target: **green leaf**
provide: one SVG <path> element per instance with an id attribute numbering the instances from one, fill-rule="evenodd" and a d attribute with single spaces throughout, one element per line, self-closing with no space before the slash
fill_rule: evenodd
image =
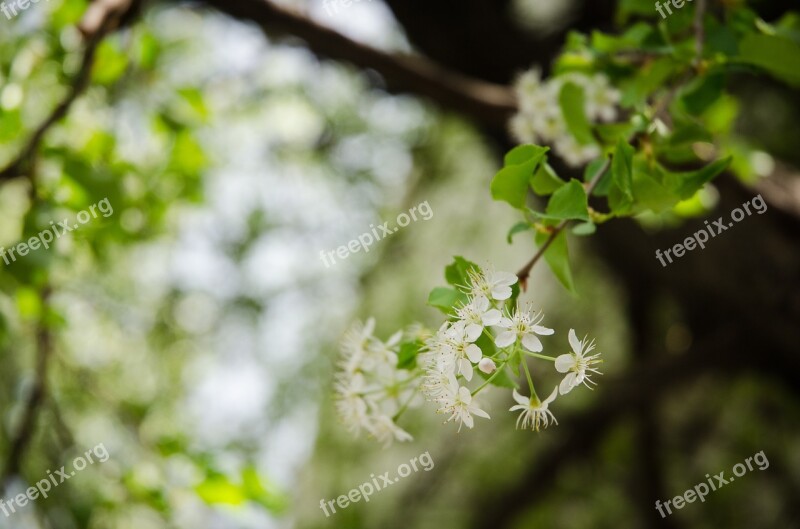
<path id="1" fill-rule="evenodd" d="M 722 95 L 725 84 L 725 76 L 720 73 L 715 73 L 695 79 L 687 86 L 681 97 L 681 100 L 687 112 L 693 115 L 700 115 L 708 108 Z"/>
<path id="2" fill-rule="evenodd" d="M 202 500 L 209 505 L 218 504 L 240 505 L 244 503 L 247 498 L 241 487 L 231 482 L 228 478 L 223 475 L 208 477 L 201 483 L 195 487 L 195 491 Z"/>
<path id="3" fill-rule="evenodd" d="M 40 296 L 35 289 L 24 287 L 19 287 L 16 291 L 16 300 L 17 310 L 21 317 L 26 320 L 36 320 L 41 316 L 43 307 Z"/>
<path id="4" fill-rule="evenodd" d="M 504 200 L 517 209 L 524 209 L 530 177 L 534 174 L 538 165 L 542 162 L 549 148 L 532 145 L 522 145 L 511 150 L 505 157 L 506 166 L 497 173 L 491 183 L 491 192 L 494 200 Z"/>
<path id="5" fill-rule="evenodd" d="M 611 169 L 613 182 L 621 191 L 623 197 L 629 201 L 633 201 L 632 181 L 633 177 L 633 160 L 634 148 L 621 138 L 617 144 L 612 160 L 612 164 Z"/>
<path id="6" fill-rule="evenodd" d="M 521 221 L 512 226 L 507 235 L 507 242 L 512 245 L 512 237 L 516 234 L 533 229 L 530 223 Z"/>
<path id="7" fill-rule="evenodd" d="M 444 313 L 448 315 L 455 315 L 455 308 L 467 303 L 467 295 L 455 289 L 444 287 L 436 287 L 431 292 L 428 299 L 428 305 L 438 308 Z"/>
<path id="8" fill-rule="evenodd" d="M 562 88 L 559 97 L 559 102 L 567 127 L 570 132 L 580 144 L 584 144 L 594 143 L 595 141 L 591 131 L 591 127 L 585 113 L 585 96 L 583 88 L 571 82 L 567 82 Z"/>
<path id="9" fill-rule="evenodd" d="M 573 234 L 581 236 L 586 236 L 591 235 L 596 232 L 596 225 L 591 221 L 576 225 L 572 230 Z"/>
<path id="10" fill-rule="evenodd" d="M 92 70 L 93 83 L 110 85 L 121 77 L 127 68 L 128 64 L 128 58 L 125 52 L 123 52 L 118 44 L 109 40 L 103 40 L 97 49 L 95 60 Z"/>
<path id="11" fill-rule="evenodd" d="M 480 272 L 480 267 L 476 264 L 460 256 L 454 256 L 454 262 L 445 268 L 445 278 L 448 283 L 449 284 L 456 287 L 463 287 L 468 286 L 470 282 L 469 277 L 469 271 Z"/>
<path id="12" fill-rule="evenodd" d="M 288 500 L 283 492 L 279 490 L 265 478 L 258 474 L 257 468 L 249 466 L 242 470 L 242 490 L 248 499 L 259 504 L 268 510 L 274 513 L 279 514 L 285 511 L 288 504 Z"/>
<path id="13" fill-rule="evenodd" d="M 778 79 L 782 80 L 793 86 L 800 86 L 800 45 L 783 37 L 753 33 L 746 35 L 740 44 L 740 55 L 738 59 L 742 62 L 762 68 Z"/>
<path id="14" fill-rule="evenodd" d="M 698 190 L 705 184 L 720 174 L 730 165 L 732 158 L 730 156 L 711 163 L 700 169 L 695 171 L 685 172 L 675 172 L 663 171 L 663 182 L 665 187 L 677 195 L 683 200 L 690 198 Z"/>
<path id="15" fill-rule="evenodd" d="M 621 103 L 622 107 L 633 107 L 644 104 L 649 96 L 658 89 L 662 87 L 665 83 L 675 72 L 679 66 L 672 58 L 664 57 L 647 64 L 638 70 L 635 77 L 627 86 L 623 92 Z"/>
<path id="16" fill-rule="evenodd" d="M 494 377 L 491 381 L 490 384 L 495 386 L 509 388 L 518 390 L 519 386 L 509 375 L 504 367 L 501 372 Z M 494 373 L 490 374 L 486 374 L 479 370 L 477 372 L 483 380 L 488 380 Z"/>
<path id="17" fill-rule="evenodd" d="M 525 145 L 520 145 L 510 150 L 504 157 L 504 167 L 526 164 L 534 160 L 537 164 L 541 158 L 550 148 L 529 144 Z"/>
<path id="18" fill-rule="evenodd" d="M 587 195 L 583 186 L 578 180 L 572 179 L 569 183 L 557 190 L 550 199 L 544 216 L 549 219 L 562 220 L 580 220 L 587 221 L 589 220 Z"/>
<path id="19" fill-rule="evenodd" d="M 571 293 L 575 293 L 574 285 L 569 263 L 569 256 L 566 235 L 563 230 L 555 239 L 544 253 L 544 257 L 551 270 L 562 285 Z M 536 238 L 536 242 L 539 247 L 545 244 L 550 235 L 544 233 L 537 233 Z"/>
<path id="20" fill-rule="evenodd" d="M 604 167 L 607 161 L 605 157 L 603 157 L 590 161 L 584 169 L 583 181 L 588 183 L 592 181 L 600 170 Z M 601 177 L 599 182 L 595 187 L 592 193 L 595 196 L 606 196 L 612 179 L 609 171 L 606 171 L 606 174 Z"/>
<path id="21" fill-rule="evenodd" d="M 397 369 L 412 369 L 417 366 L 416 358 L 424 345 L 421 341 L 418 340 L 413 342 L 408 342 L 401 344 L 398 356 Z"/>
<path id="22" fill-rule="evenodd" d="M 546 196 L 551 194 L 564 185 L 566 182 L 557 176 L 557 175 L 551 166 L 546 162 L 541 164 L 530 179 L 530 186 L 538 196 Z"/>

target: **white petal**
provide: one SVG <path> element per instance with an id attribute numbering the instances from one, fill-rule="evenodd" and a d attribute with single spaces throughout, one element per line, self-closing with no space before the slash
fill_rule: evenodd
<path id="1" fill-rule="evenodd" d="M 564 378 L 561 382 L 559 386 L 559 393 L 562 395 L 569 393 L 574 386 L 575 374 L 574 372 L 569 372 Z"/>
<path id="2" fill-rule="evenodd" d="M 533 328 L 533 332 L 539 335 L 550 335 L 554 334 L 554 330 L 549 328 L 544 327 L 539 325 L 534 325 Z"/>
<path id="3" fill-rule="evenodd" d="M 483 355 L 481 350 L 478 346 L 474 344 L 470 344 L 466 349 L 466 354 L 468 359 L 473 363 L 479 362 Z"/>
<path id="4" fill-rule="evenodd" d="M 477 297 L 472 301 L 476 309 L 480 312 L 484 312 L 489 306 L 489 301 L 486 297 L 481 295 Z"/>
<path id="5" fill-rule="evenodd" d="M 554 388 L 550 395 L 543 403 L 543 405 L 547 405 L 550 403 L 555 400 L 557 393 L 557 389 L 555 386 Z"/>
<path id="6" fill-rule="evenodd" d="M 528 406 L 530 402 L 530 399 L 521 395 L 514 389 L 512 393 L 512 395 L 515 401 L 520 405 L 524 407 Z M 512 412 L 513 410 L 515 408 L 512 408 Z"/>
<path id="7" fill-rule="evenodd" d="M 472 417 L 467 413 L 462 415 L 462 420 L 464 425 L 471 429 L 474 425 L 474 421 Z"/>
<path id="8" fill-rule="evenodd" d="M 481 409 L 476 407 L 472 407 L 471 410 L 472 414 L 483 418 L 490 419 L 490 417 L 488 413 Z"/>
<path id="9" fill-rule="evenodd" d="M 479 338 L 484 328 L 480 325 L 474 323 L 467 325 L 466 330 L 467 341 L 473 342 Z"/>
<path id="10" fill-rule="evenodd" d="M 458 396 L 460 401 L 468 405 L 472 401 L 472 397 L 470 392 L 467 387 L 461 386 L 458 391 Z"/>
<path id="11" fill-rule="evenodd" d="M 401 338 L 402 338 L 403 332 L 402 330 L 399 330 L 389 338 L 389 339 L 386 343 L 386 347 L 390 348 L 400 342 Z"/>
<path id="12" fill-rule="evenodd" d="M 577 354 L 581 354 L 581 344 L 576 335 L 574 329 L 570 329 L 569 334 L 569 342 L 573 350 Z"/>
<path id="13" fill-rule="evenodd" d="M 492 326 L 497 325 L 501 321 L 502 317 L 501 312 L 497 309 L 492 309 L 482 314 L 482 323 L 486 326 Z"/>
<path id="14" fill-rule="evenodd" d="M 509 328 L 513 325 L 513 321 L 510 319 L 505 317 L 501 317 L 496 326 L 504 328 Z"/>
<path id="15" fill-rule="evenodd" d="M 508 272 L 498 271 L 493 274 L 491 280 L 496 285 L 500 285 L 509 286 L 515 284 L 519 278 L 515 274 Z"/>
<path id="16" fill-rule="evenodd" d="M 512 331 L 509 330 L 501 332 L 496 338 L 495 341 L 496 346 L 501 347 L 506 347 L 512 344 L 516 341 L 516 333 Z"/>
<path id="17" fill-rule="evenodd" d="M 555 367 L 558 372 L 562 373 L 566 373 L 573 367 L 575 363 L 575 359 L 574 355 L 570 354 L 562 354 L 557 357 L 555 361 Z"/>
<path id="18" fill-rule="evenodd" d="M 472 365 L 468 360 L 464 359 L 460 359 L 458 362 L 459 372 L 467 381 L 471 381 L 473 374 L 473 369 Z"/>
<path id="19" fill-rule="evenodd" d="M 523 404 L 518 404 L 513 406 L 508 410 L 511 411 L 524 410 L 528 409 L 528 406 Z"/>
<path id="20" fill-rule="evenodd" d="M 494 286 L 491 291 L 492 297 L 496 300 L 501 300 L 499 301 L 505 300 L 510 298 L 512 294 L 511 288 L 507 286 Z"/>
<path id="21" fill-rule="evenodd" d="M 540 340 L 533 334 L 528 333 L 522 336 L 522 343 L 524 347 L 533 352 L 540 352 L 543 350 L 543 346 Z"/>

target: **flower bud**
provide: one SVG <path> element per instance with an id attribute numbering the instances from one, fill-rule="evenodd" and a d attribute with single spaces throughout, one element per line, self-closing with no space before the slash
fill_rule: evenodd
<path id="1" fill-rule="evenodd" d="M 495 371 L 497 367 L 494 361 L 491 358 L 485 357 L 479 361 L 478 367 L 481 371 L 487 374 L 491 374 Z"/>

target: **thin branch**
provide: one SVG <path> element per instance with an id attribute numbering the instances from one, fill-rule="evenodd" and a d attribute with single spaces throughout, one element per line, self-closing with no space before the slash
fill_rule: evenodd
<path id="1" fill-rule="evenodd" d="M 695 44 L 696 50 L 696 59 L 698 63 L 702 60 L 705 38 L 703 19 L 706 11 L 707 4 L 707 0 L 696 0 L 696 7 L 694 21 Z"/>
<path id="2" fill-rule="evenodd" d="M 36 129 L 17 157 L 4 169 L 0 173 L 0 181 L 7 180 L 20 176 L 30 175 L 35 165 L 36 153 L 44 137 L 50 128 L 66 116 L 75 100 L 85 91 L 89 84 L 97 48 L 104 37 L 116 28 L 123 15 L 128 12 L 133 0 L 100 0 L 95 2 L 88 8 L 79 28 L 84 35 L 86 41 L 80 68 L 71 83 L 69 91 L 65 97 L 42 123 Z"/>
<path id="3" fill-rule="evenodd" d="M 25 405 L 21 421 L 17 431 L 10 441 L 9 448 L 0 482 L 0 490 L 4 487 L 8 480 L 18 473 L 24 453 L 35 431 L 36 421 L 43 403 L 47 395 L 47 380 L 48 366 L 53 346 L 52 339 L 52 334 L 44 321 L 45 315 L 48 309 L 48 302 L 50 295 L 50 290 L 47 286 L 41 293 L 43 315 L 36 329 L 36 348 L 37 352 L 35 377 L 32 388 Z"/>
<path id="4" fill-rule="evenodd" d="M 408 92 L 427 97 L 444 107 L 464 114 L 496 128 L 504 130 L 508 119 L 516 109 L 516 102 L 512 91 L 509 87 L 478 80 L 445 68 L 421 56 L 393 54 L 382 51 L 355 41 L 294 11 L 265 0 L 206 0 L 206 4 L 237 19 L 255 22 L 266 32 L 285 32 L 304 40 L 313 52 L 322 56 L 350 62 L 362 68 L 375 70 L 382 75 L 391 91 Z"/>
<path id="5" fill-rule="evenodd" d="M 565 229 L 569 222 L 568 220 L 564 220 L 555 227 L 545 242 L 538 250 L 531 260 L 518 271 L 517 275 L 521 288 L 525 291 L 527 284 L 527 280 L 533 267 L 541 258 L 545 252 L 564 229 Z M 610 168 L 611 164 L 611 158 L 607 157 L 603 165 L 598 171 L 586 187 L 586 193 L 589 197 L 597 186 L 602 178 Z"/>

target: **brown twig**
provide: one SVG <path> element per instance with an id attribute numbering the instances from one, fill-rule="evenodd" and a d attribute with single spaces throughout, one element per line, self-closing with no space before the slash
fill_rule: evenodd
<path id="1" fill-rule="evenodd" d="M 442 106 L 464 114 L 496 128 L 504 130 L 508 119 L 516 109 L 516 100 L 510 87 L 479 80 L 445 68 L 421 56 L 388 53 L 355 41 L 294 11 L 265 0 L 205 0 L 208 5 L 237 19 L 256 22 L 265 32 L 285 32 L 304 40 L 312 51 L 319 55 L 350 62 L 362 68 L 376 70 L 385 80 L 390 91 L 402 92 L 406 91 L 429 98 Z"/>
<path id="2" fill-rule="evenodd" d="M 6 180 L 25 175 L 30 175 L 33 169 L 38 148 L 49 129 L 67 115 L 73 103 L 88 87 L 94 62 L 96 51 L 103 38 L 110 32 L 114 30 L 122 17 L 129 10 L 133 0 L 100 0 L 91 4 L 79 26 L 85 38 L 85 46 L 80 67 L 72 82 L 67 94 L 51 113 L 36 129 L 17 157 L 4 169 L 0 173 L 0 181 Z"/>
<path id="3" fill-rule="evenodd" d="M 45 287 L 41 293 L 43 315 L 36 329 L 36 347 L 37 351 L 35 379 L 26 403 L 18 430 L 9 443 L 9 448 L 0 482 L 0 488 L 4 488 L 8 480 L 18 473 L 23 456 L 31 438 L 35 432 L 36 420 L 47 394 L 47 380 L 48 366 L 53 346 L 51 333 L 45 321 L 49 298 L 51 293 L 49 287 Z"/>
<path id="4" fill-rule="evenodd" d="M 555 227 L 548 238 L 528 263 L 523 266 L 517 273 L 520 286 L 524 291 L 527 285 L 527 280 L 533 267 L 542 257 L 546 251 L 554 241 L 566 227 L 570 221 L 564 220 Z M 602 178 L 608 171 L 611 165 L 611 159 L 609 156 L 603 165 L 594 176 L 586 187 L 587 196 L 590 196 L 599 183 Z"/>
<path id="5" fill-rule="evenodd" d="M 698 63 L 702 60 L 705 38 L 703 19 L 706 11 L 707 0 L 697 0 L 694 21 L 695 45 L 697 58 L 696 59 Z"/>

